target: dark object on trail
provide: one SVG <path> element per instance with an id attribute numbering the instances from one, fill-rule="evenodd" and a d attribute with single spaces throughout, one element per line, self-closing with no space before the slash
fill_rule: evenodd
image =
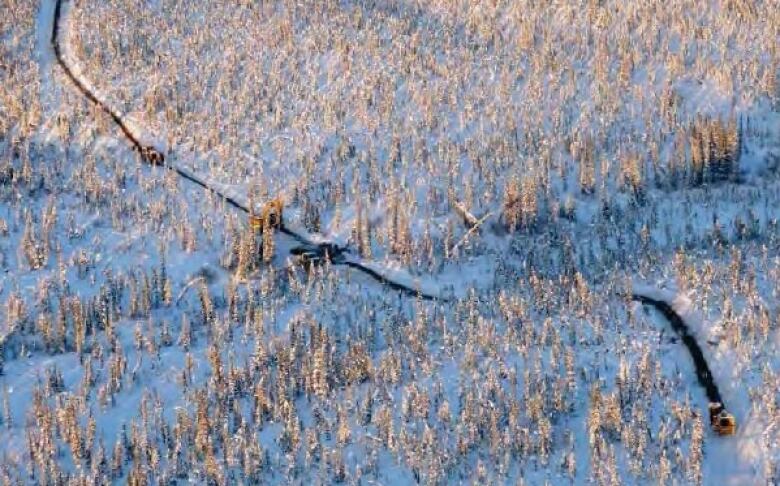
<path id="1" fill-rule="evenodd" d="M 734 435 L 736 428 L 736 422 L 735 417 L 726 410 L 722 403 L 718 402 L 714 402 L 709 404 L 710 421 L 713 431 L 722 436 Z"/>
<path id="2" fill-rule="evenodd" d="M 142 159 L 146 162 L 152 165 L 159 166 L 164 165 L 165 158 L 163 154 L 152 146 L 140 146 L 139 151 Z"/>
<path id="3" fill-rule="evenodd" d="M 343 260 L 343 255 L 346 249 L 335 244 L 331 243 L 324 243 L 316 245 L 303 245 L 290 249 L 291 254 L 298 257 L 299 261 L 307 268 L 314 266 L 320 265 L 328 261 L 332 263 L 341 263 Z"/>

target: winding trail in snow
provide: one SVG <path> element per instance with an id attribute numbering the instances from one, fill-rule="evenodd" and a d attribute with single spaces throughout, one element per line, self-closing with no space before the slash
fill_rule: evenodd
<path id="1" fill-rule="evenodd" d="M 697 328 L 697 322 L 702 320 L 693 309 L 692 304 L 686 297 L 663 290 L 635 284 L 630 298 L 657 310 L 669 322 L 688 348 L 695 366 L 697 378 L 705 391 L 709 401 L 719 401 L 724 404 L 721 391 L 725 391 L 731 405 L 726 408 L 737 416 L 738 424 L 736 435 L 708 442 L 705 454 L 710 457 L 705 466 L 706 484 L 743 486 L 749 484 L 763 484 L 761 465 L 766 459 L 760 444 L 763 431 L 763 422 L 755 418 L 755 410 L 745 388 L 739 381 L 730 383 L 721 383 L 725 388 L 719 388 L 695 336 L 705 330 Z M 728 364 L 715 362 L 717 375 L 724 379 L 728 376 Z"/>
<path id="2" fill-rule="evenodd" d="M 695 366 L 697 378 L 700 384 L 704 389 L 710 402 L 714 402 L 723 403 L 720 391 L 714 379 L 710 369 L 702 351 L 695 337 L 689 330 L 687 325 L 684 320 L 673 308 L 670 304 L 662 300 L 656 299 L 643 295 L 632 293 L 632 299 L 640 302 L 643 304 L 652 306 L 662 314 L 669 322 L 674 330 L 680 337 L 687 348 Z"/>
<path id="3" fill-rule="evenodd" d="M 51 44 L 53 48 L 57 62 L 62 68 L 70 80 L 74 83 L 78 90 L 94 104 L 111 117 L 114 122 L 121 130 L 123 134 L 131 143 L 136 150 L 142 154 L 150 148 L 142 145 L 138 139 L 125 123 L 121 115 L 113 109 L 110 105 L 99 98 L 95 95 L 65 61 L 59 40 L 63 1 L 57 0 L 54 7 L 54 14 L 53 26 L 51 34 Z"/>
<path id="4" fill-rule="evenodd" d="M 110 104 L 101 99 L 90 87 L 90 83 L 74 70 L 66 60 L 60 41 L 64 0 L 55 0 L 50 41 L 57 63 L 80 92 L 96 106 L 109 115 L 135 150 L 139 153 L 144 161 L 153 165 L 158 165 L 174 172 L 180 177 L 217 195 L 230 206 L 247 214 L 250 214 L 249 208 L 237 199 L 214 187 L 206 181 L 183 169 L 166 161 L 164 154 L 154 146 L 143 143 L 138 135 L 134 133 L 125 121 L 121 113 L 112 108 Z M 392 279 L 363 263 L 354 259 L 334 258 L 332 264 L 341 265 L 358 270 L 385 286 L 422 300 L 446 301 L 449 299 L 423 291 L 408 284 Z M 318 248 L 323 251 L 338 247 L 329 242 L 315 242 L 303 234 L 288 227 L 281 221 L 278 228 L 280 232 L 305 245 Z M 50 6 L 51 0 L 43 0 L 39 18 L 48 11 L 43 6 Z"/>

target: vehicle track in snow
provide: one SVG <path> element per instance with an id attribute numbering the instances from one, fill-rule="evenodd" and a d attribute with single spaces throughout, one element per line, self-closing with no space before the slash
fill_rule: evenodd
<path id="1" fill-rule="evenodd" d="M 200 187 L 217 195 L 232 207 L 247 214 L 251 213 L 247 206 L 233 197 L 215 188 L 205 181 L 183 169 L 167 162 L 164 153 L 153 146 L 144 144 L 128 125 L 120 113 L 113 109 L 110 104 L 100 98 L 89 87 L 74 71 L 65 59 L 60 42 L 60 29 L 62 21 L 62 8 L 65 0 L 56 0 L 51 37 L 51 44 L 54 51 L 56 61 L 76 87 L 88 100 L 108 115 L 119 128 L 124 136 L 143 160 L 151 165 L 161 166 L 176 173 L 180 177 Z M 448 299 L 416 289 L 399 281 L 392 279 L 356 260 L 343 258 L 334 258 L 332 264 L 353 268 L 367 275 L 371 278 L 389 288 L 423 300 L 444 301 Z M 318 243 L 313 241 L 301 233 L 290 228 L 281 221 L 278 230 L 302 244 L 320 248 L 332 248 L 337 247 L 328 242 Z"/>
<path id="2" fill-rule="evenodd" d="M 698 381 L 705 391 L 710 402 L 724 403 L 718 387 L 714 380 L 713 376 L 701 349 L 694 335 L 690 332 L 686 323 L 683 318 L 679 315 L 669 303 L 643 295 L 632 293 L 632 299 L 645 305 L 649 305 L 653 307 L 663 315 L 669 322 L 674 330 L 681 339 L 687 348 L 694 364 Z"/>
<path id="3" fill-rule="evenodd" d="M 708 473 L 714 484 L 741 486 L 747 484 L 761 484 L 759 464 L 767 460 L 760 445 L 764 431 L 762 422 L 756 419 L 756 409 L 751 405 L 746 390 L 742 387 L 738 390 L 731 389 L 729 394 L 733 401 L 729 407 L 722 401 L 722 395 L 699 345 L 686 318 L 690 312 L 680 308 L 677 300 L 661 296 L 652 291 L 648 292 L 634 289 L 631 299 L 652 307 L 666 318 L 687 347 L 695 366 L 698 381 L 704 389 L 709 401 L 719 401 L 731 412 L 739 412 L 737 432 L 727 440 L 710 442 L 707 453 L 711 458 L 707 467 Z"/>

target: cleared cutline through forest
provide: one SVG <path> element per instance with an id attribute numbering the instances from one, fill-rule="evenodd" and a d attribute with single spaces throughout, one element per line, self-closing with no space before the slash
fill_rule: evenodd
<path id="1" fill-rule="evenodd" d="M 720 392 L 701 349 L 695 337 L 691 334 L 685 321 L 674 309 L 669 303 L 662 300 L 655 299 L 641 294 L 633 293 L 631 299 L 646 305 L 652 306 L 668 320 L 674 330 L 680 337 L 687 348 L 694 363 L 697 378 L 700 384 L 704 389 L 708 398 L 711 403 L 721 403 L 725 408 Z"/>
<path id="2" fill-rule="evenodd" d="M 174 172 L 181 177 L 217 195 L 232 207 L 247 214 L 251 213 L 246 206 L 234 198 L 211 186 L 207 182 L 176 166 L 166 162 L 163 154 L 153 147 L 144 145 L 129 128 L 120 114 L 113 109 L 110 105 L 99 98 L 74 72 L 64 58 L 59 40 L 63 0 L 56 0 L 53 25 L 51 36 L 51 42 L 57 63 L 80 92 L 96 106 L 109 115 L 144 161 L 152 165 L 159 165 Z M 333 258 L 333 265 L 343 265 L 358 270 L 384 285 L 392 289 L 423 300 L 444 301 L 449 299 L 424 292 L 389 278 L 357 261 L 340 258 Z M 278 231 L 291 237 L 300 243 L 314 247 L 331 249 L 339 247 L 330 243 L 315 243 L 303 235 L 289 228 L 281 220 Z"/>

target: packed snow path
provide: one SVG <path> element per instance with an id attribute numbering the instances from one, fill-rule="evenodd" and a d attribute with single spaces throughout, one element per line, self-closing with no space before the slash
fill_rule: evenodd
<path id="1" fill-rule="evenodd" d="M 90 83 L 74 70 L 66 60 L 60 41 L 60 29 L 62 22 L 64 0 L 57 0 L 54 6 L 51 42 L 57 63 L 61 66 L 67 76 L 81 93 L 95 105 L 109 115 L 144 161 L 154 165 L 160 165 L 174 172 L 181 177 L 217 195 L 233 208 L 249 214 L 248 207 L 234 198 L 181 168 L 166 162 L 163 151 L 150 144 L 143 143 L 138 135 L 134 133 L 125 121 L 122 115 L 103 100 L 90 88 Z M 377 281 L 390 288 L 420 299 L 446 301 L 447 299 L 424 291 L 409 284 L 392 279 L 354 259 L 348 259 L 339 254 L 333 256 L 332 263 L 336 265 L 344 265 L 362 272 Z M 323 249 L 340 248 L 329 242 L 316 243 L 299 232 L 291 229 L 282 220 L 279 225 L 279 230 L 302 244 Z M 341 248 L 340 252 L 346 252 L 346 248 Z"/>

